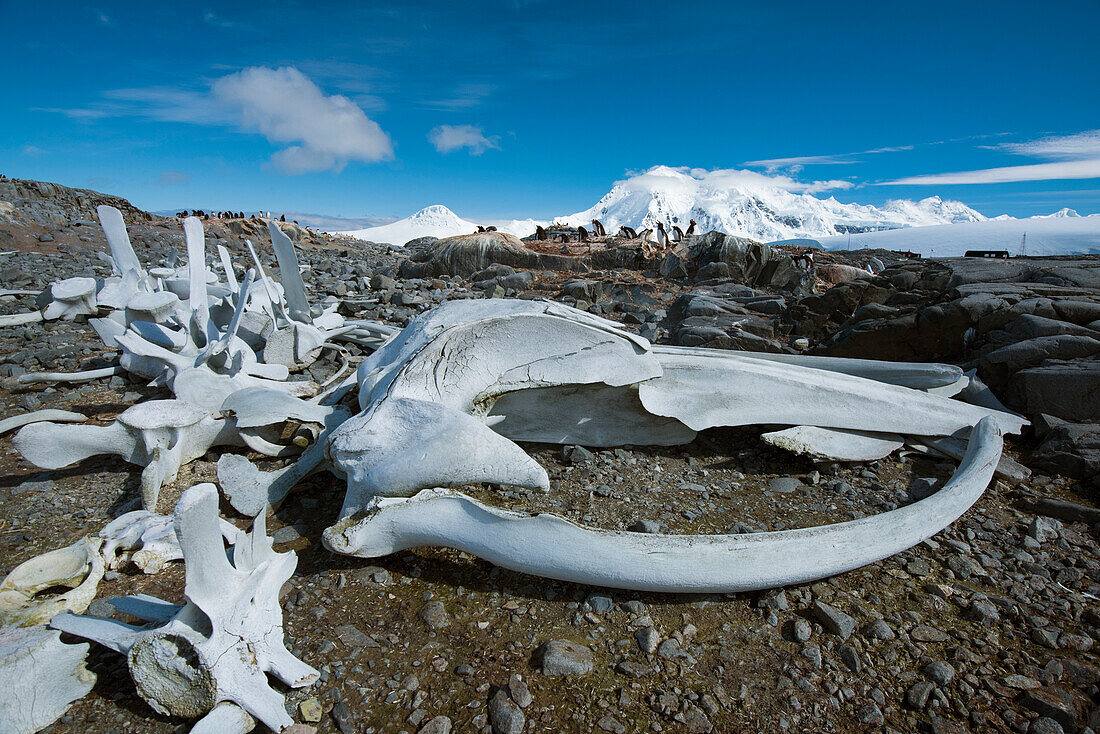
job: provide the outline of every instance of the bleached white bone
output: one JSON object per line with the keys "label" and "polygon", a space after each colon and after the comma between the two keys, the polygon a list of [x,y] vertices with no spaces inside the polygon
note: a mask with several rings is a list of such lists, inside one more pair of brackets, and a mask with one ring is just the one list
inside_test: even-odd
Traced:
{"label": "bleached white bone", "polygon": [[106,205],[98,205],[97,214],[110,248],[112,258],[117,268],[119,275],[124,275],[129,271],[133,270],[139,273],[143,272],[140,262],[134,251],[128,235],[122,214],[117,208]]}
{"label": "bleached white bone", "polygon": [[220,702],[191,729],[189,734],[245,734],[253,730],[256,725],[255,719],[247,712],[232,702]]}
{"label": "bleached white bone", "polygon": [[32,311],[23,313],[0,315],[0,327],[18,326],[33,323],[38,323],[45,320],[41,311]]}
{"label": "bleached white bone", "polygon": [[87,420],[86,416],[79,413],[57,409],[45,409],[10,417],[0,421],[0,434],[31,423],[47,421],[56,422],[68,422],[79,423]]}
{"label": "bleached white bone", "polygon": [[375,495],[408,496],[425,487],[449,487],[467,485],[472,475],[481,481],[513,485],[549,491],[549,479],[546,471],[517,445],[496,433],[478,419],[442,404],[403,398],[394,398],[377,404],[341,425],[328,444],[329,458],[347,475],[348,489],[341,514],[346,515],[361,508]]}
{"label": "bleached white bone", "polygon": [[[39,555],[15,567],[0,583],[0,626],[29,626],[47,623],[51,617],[65,610],[83,612],[94,598],[98,584],[105,571],[104,559],[100,553],[101,538],[84,537],[72,545]],[[68,587],[69,591],[43,598],[35,596],[40,592],[54,587]]]}
{"label": "bleached white bone", "polygon": [[[883,378],[929,385],[955,383],[960,372],[956,369],[890,368],[881,364],[861,366],[850,360],[830,360],[819,370],[805,357],[797,364],[709,350],[658,348],[597,317],[558,304],[492,300],[451,302],[421,316],[359,365],[361,414],[334,431],[328,452],[335,468],[348,477],[348,493],[342,516],[357,510],[373,494],[406,494],[420,488],[490,481],[531,487],[529,468],[482,438],[491,420],[494,430],[510,438],[606,445],[688,442],[697,430],[719,426],[775,423],[872,432],[946,435],[968,429],[992,411],[850,373],[861,371]],[[476,418],[468,422],[447,415],[450,443],[467,447],[462,463],[428,450],[420,461],[407,461],[405,437],[422,433],[431,436],[444,411],[428,419],[418,403],[436,404]],[[1018,432],[1023,420],[1007,414],[992,414],[1005,429]],[[408,412],[384,408],[389,402],[406,406]]]}
{"label": "bleached white bone", "polygon": [[119,366],[115,366],[68,373],[60,372],[25,373],[18,376],[17,381],[24,384],[47,382],[56,382],[73,383],[84,382],[125,374],[126,370]]}
{"label": "bleached white bone", "polygon": [[872,461],[886,457],[904,445],[903,437],[895,434],[885,434],[837,429],[829,429],[812,426],[796,426],[789,429],[761,434],[761,438],[767,443],[800,455],[805,455],[816,461],[838,461],[845,462]]}
{"label": "bleached white bone", "polygon": [[226,276],[227,285],[232,293],[237,294],[241,290],[237,282],[235,273],[230,255],[228,251],[224,246],[219,244],[216,247],[223,270]]}
{"label": "bleached white bone", "polygon": [[[185,563],[185,603],[157,628],[136,627],[113,620],[66,614],[53,618],[51,627],[96,641],[127,656],[128,665],[139,694],[159,713],[190,718],[204,716],[220,702],[231,701],[277,732],[293,723],[285,708],[283,695],[270,686],[267,673],[294,687],[308,686],[318,678],[318,672],[293,656],[284,646],[279,590],[292,574],[297,560],[293,552],[275,553],[265,531],[264,513],[257,515],[251,533],[238,532],[230,563],[223,546],[218,519],[218,494],[213,484],[199,484],[185,491],[174,512]],[[143,596],[136,604],[149,612],[146,616],[163,618],[173,605]]]}
{"label": "bleached white bone", "polygon": [[375,498],[369,507],[325,530],[324,543],[332,551],[363,557],[378,557],[412,547],[440,545],[466,551],[504,568],[569,582],[660,592],[737,592],[804,583],[857,568],[905,550],[942,530],[978,500],[991,479],[1002,448],[1001,434],[992,418],[983,418],[971,432],[968,449],[954,476],[938,492],[923,500],[882,514],[833,525],[765,533],[705,536],[694,535],[676,536],[600,530],[580,526],[554,515],[530,515],[489,507],[454,490],[425,490],[411,498]]}
{"label": "bleached white bone", "polygon": [[125,305],[125,317],[127,325],[136,321],[143,322],[164,323],[175,314],[180,305],[180,299],[173,293],[166,291],[160,291],[151,293],[140,293],[129,299]]}
{"label": "bleached white bone", "polygon": [[72,320],[83,316],[94,315],[99,311],[96,299],[96,282],[93,278],[79,277],[74,277],[52,283],[48,289],[48,297],[49,301],[42,312],[44,319],[49,320],[57,319]]}
{"label": "bleached white bone", "polygon": [[345,392],[339,388],[329,396],[327,404],[311,403],[273,391],[260,389],[246,389],[228,396],[222,406],[222,410],[234,413],[242,438],[246,440],[248,429],[271,425],[290,419],[323,425],[323,429],[294,463],[274,472],[261,472],[245,457],[233,454],[223,454],[219,459],[217,467],[219,482],[234,508],[246,515],[256,515],[269,505],[275,508],[299,481],[328,462],[326,454],[330,434],[348,419],[349,411],[335,406]]}
{"label": "bleached white bone", "polygon": [[[176,531],[174,516],[159,514],[145,510],[137,510],[122,515],[109,523],[98,534],[104,541],[102,554],[109,566],[115,567],[120,560],[132,560],[145,574],[156,574],[167,562],[183,558]],[[232,541],[236,536],[238,528],[219,517],[222,536],[228,541]]]}
{"label": "bleached white bone", "polygon": [[154,400],[135,405],[123,411],[110,426],[66,426],[49,423],[36,423],[23,427],[13,440],[13,444],[28,461],[42,468],[57,469],[98,454],[116,454],[130,463],[144,466],[141,481],[143,508],[155,512],[160,489],[164,482],[174,480],[181,465],[200,457],[215,445],[242,445],[232,420],[213,417],[194,405],[178,400]]}
{"label": "bleached white bone", "polygon": [[274,221],[268,221],[268,227],[279,268],[290,319],[302,323],[312,323],[304,282],[301,276],[298,260],[292,242]]}
{"label": "bleached white bone", "polygon": [[34,734],[59,719],[73,702],[85,696],[96,682],[96,676],[84,666],[89,645],[85,643],[71,645],[60,642],[60,632],[37,626],[28,628],[0,628],[0,688],[4,693],[0,698],[0,732],[7,734]]}
{"label": "bleached white bone", "polygon": [[720,357],[689,353],[678,353],[665,348],[657,352],[664,374],[637,387],[642,404],[652,414],[676,418],[696,431],[712,427],[760,424],[814,425],[819,427],[918,435],[951,435],[973,425],[986,416],[991,416],[1003,432],[1018,433],[1027,421],[1012,414],[998,412],[923,392],[841,373],[747,357],[734,353]]}

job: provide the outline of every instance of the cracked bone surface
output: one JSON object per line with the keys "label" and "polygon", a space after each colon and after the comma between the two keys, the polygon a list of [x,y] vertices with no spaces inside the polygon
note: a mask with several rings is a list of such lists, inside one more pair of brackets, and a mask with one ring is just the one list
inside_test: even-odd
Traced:
{"label": "cracked bone surface", "polygon": [[53,618],[51,627],[95,641],[125,655],[137,691],[158,713],[189,718],[204,717],[221,702],[232,702],[276,732],[294,723],[286,711],[284,697],[268,682],[268,673],[291,687],[304,687],[316,681],[318,672],[293,656],[284,646],[282,617],[278,599],[279,589],[291,577],[297,561],[295,553],[274,553],[271,538],[266,535],[264,514],[257,515],[251,532],[238,531],[232,551],[232,562],[227,558],[219,522],[217,489],[211,484],[198,484],[184,492],[174,513],[185,564],[184,605],[174,605],[149,596],[130,597],[111,601],[115,608],[156,625],[142,628],[111,620],[66,613]]}
{"label": "cracked bone surface", "polygon": [[[99,538],[86,537],[69,546],[34,557],[15,567],[0,583],[0,626],[27,626],[44,624],[55,615],[66,610],[80,612],[86,610],[94,598],[99,583],[105,573],[105,561],[99,550],[103,541]],[[66,587],[70,590],[56,595],[38,597],[40,593],[55,587]]]}
{"label": "cracked bone surface", "polygon": [[164,482],[174,480],[180,466],[203,455],[212,447],[218,445],[241,445],[240,437],[232,420],[212,417],[192,404],[178,400],[154,400],[129,407],[110,426],[60,425],[48,422],[34,423],[23,427],[13,440],[13,444],[28,461],[42,468],[57,469],[98,454],[116,454],[130,463],[144,466],[141,479],[142,500],[145,509],[155,511],[160,489]]}
{"label": "cracked bone surface", "polygon": [[50,725],[63,715],[70,704],[86,695],[96,682],[96,676],[85,667],[85,660],[89,647],[88,643],[66,644],[60,641],[60,632],[38,627],[0,629],[0,690],[4,691],[0,699],[0,731],[4,734],[32,734]]}
{"label": "cracked bone surface", "polygon": [[659,592],[740,592],[803,583],[848,571],[908,549],[942,530],[972,506],[981,496],[992,477],[1002,450],[1001,432],[989,416],[971,430],[968,448],[954,476],[937,492],[924,500],[878,515],[831,525],[773,532],[724,535],[658,535],[587,528],[551,514],[530,515],[494,508],[453,490],[429,489],[409,498],[374,498],[368,507],[325,530],[324,542],[332,551],[365,557],[382,556],[412,547],[439,545],[465,551],[505,568],[544,577],[585,584]]}

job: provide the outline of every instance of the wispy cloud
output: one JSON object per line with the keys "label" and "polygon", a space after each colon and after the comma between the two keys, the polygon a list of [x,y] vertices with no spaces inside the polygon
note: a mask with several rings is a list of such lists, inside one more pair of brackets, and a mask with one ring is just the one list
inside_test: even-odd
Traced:
{"label": "wispy cloud", "polygon": [[926,185],[983,184],[1051,180],[1066,180],[1100,178],[1100,157],[1092,159],[1035,164],[946,173],[913,176],[880,183],[875,185]]}
{"label": "wispy cloud", "polygon": [[486,136],[481,127],[470,125],[442,125],[434,128],[428,133],[428,139],[439,152],[445,154],[464,148],[468,149],[471,155],[480,155],[490,148],[499,149],[499,136]]}
{"label": "wispy cloud", "polygon": [[791,169],[794,173],[809,165],[847,165],[859,163],[857,156],[914,150],[914,145],[897,146],[883,147],[856,152],[828,155],[820,155],[802,156],[744,161],[742,165],[753,167],[762,167],[769,173],[781,170]]}
{"label": "wispy cloud", "polygon": [[1017,143],[1008,143],[985,147],[1031,157],[1051,159],[1050,162],[913,176],[882,182],[876,185],[927,185],[984,184],[1052,180],[1074,180],[1100,178],[1100,130],[1091,130],[1071,135],[1055,136]]}
{"label": "wispy cloud", "polygon": [[182,185],[188,183],[192,177],[188,174],[176,172],[167,171],[162,173],[158,179],[158,183],[161,185]]}
{"label": "wispy cloud", "polygon": [[95,10],[94,13],[96,18],[97,23],[103,26],[113,26],[115,21],[102,10]]}
{"label": "wispy cloud", "polygon": [[36,157],[40,155],[44,152],[43,149],[33,145],[27,144],[20,149],[21,154],[28,157]]}
{"label": "wispy cloud", "polygon": [[343,95],[326,95],[310,78],[294,67],[276,68],[250,67],[217,79],[205,90],[158,87],[119,89],[105,93],[105,100],[86,108],[50,110],[79,119],[95,119],[113,116],[136,116],[154,120],[231,127],[260,134],[276,145],[292,144],[272,155],[271,162],[280,171],[291,175],[325,170],[340,171],[350,161],[376,162],[393,158],[393,146],[388,134],[358,106]]}

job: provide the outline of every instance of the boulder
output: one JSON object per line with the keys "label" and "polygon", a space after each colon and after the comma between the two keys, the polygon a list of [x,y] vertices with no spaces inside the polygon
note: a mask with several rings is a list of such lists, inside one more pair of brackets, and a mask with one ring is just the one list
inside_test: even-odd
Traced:
{"label": "boulder", "polygon": [[1017,372],[1010,382],[1008,394],[1008,404],[1021,407],[1025,414],[1030,417],[1045,413],[1070,422],[1084,422],[1095,421],[1100,414],[1100,359],[1094,357],[1071,362],[1053,361]]}
{"label": "boulder", "polygon": [[1085,480],[1091,480],[1094,485],[1100,486],[1100,423],[1062,423],[1052,428],[1032,454],[1032,461],[1036,467],[1065,476]]}

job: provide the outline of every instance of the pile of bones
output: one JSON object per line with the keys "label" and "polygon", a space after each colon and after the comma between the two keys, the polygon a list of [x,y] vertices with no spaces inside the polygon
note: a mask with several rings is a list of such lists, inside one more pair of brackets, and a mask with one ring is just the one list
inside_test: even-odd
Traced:
{"label": "pile of bones", "polygon": [[[61,643],[62,631],[124,653],[138,693],[159,713],[199,719],[192,732],[247,732],[259,721],[276,732],[293,724],[267,673],[293,687],[309,686],[318,672],[285,649],[278,592],[297,564],[294,552],[275,553],[264,519],[305,476],[324,469],[347,481],[341,514],[322,537],[333,552],[368,558],[426,545],[463,550],[504,568],[576,583],[659,592],[739,592],[807,582],[856,568],[905,550],[945,528],[977,501],[996,472],[1019,478],[1024,469],[1002,455],[1002,434],[1019,432],[1026,421],[1003,408],[975,376],[954,366],[736,352],[654,345],[596,316],[554,302],[494,299],[452,301],[418,316],[402,330],[310,307],[293,244],[273,221],[269,226],[282,283],[266,275],[250,241],[251,266],[239,281],[226,249],[217,247],[223,281],[207,263],[202,225],[195,217],[183,220],[188,261],[145,270],[133,251],[120,212],[101,206],[98,214],[109,243],[113,277],[55,281],[40,296],[41,311],[2,317],[2,324],[82,318],[120,355],[117,366],[80,373],[21,375],[22,382],[95,379],[124,372],[170,390],[175,398],[137,403],[106,426],[84,424],[84,415],[48,409],[0,421],[26,461],[52,470],[104,453],[140,466],[143,509],[121,515],[95,536],[20,564],[0,586],[0,678],[14,693],[0,698],[0,730],[30,733],[49,724],[95,683],[83,662],[89,646]],[[762,435],[766,442],[823,461],[864,461],[885,457],[905,444],[960,459],[955,475],[932,496],[884,513],[827,526],[748,534],[670,535],[612,531],[578,525],[554,514],[528,515],[488,506],[456,488],[488,483],[549,491],[548,474],[515,441],[601,446],[686,444],[712,426],[790,425]],[[151,574],[176,558],[186,563],[182,605],[143,595],[110,599],[113,607],[148,623],[141,627],[84,615],[107,568],[126,558]],[[184,491],[172,515],[156,514],[159,491],[187,463],[217,445],[244,449],[220,455],[217,482],[232,507],[255,520],[247,533],[218,516],[218,486],[202,483]],[[341,368],[326,385],[287,379],[310,365],[325,348],[341,352]],[[262,472],[244,454],[295,458],[278,471]],[[354,372],[341,340],[374,349]],[[61,586],[68,592],[50,596],[37,593]]]}

